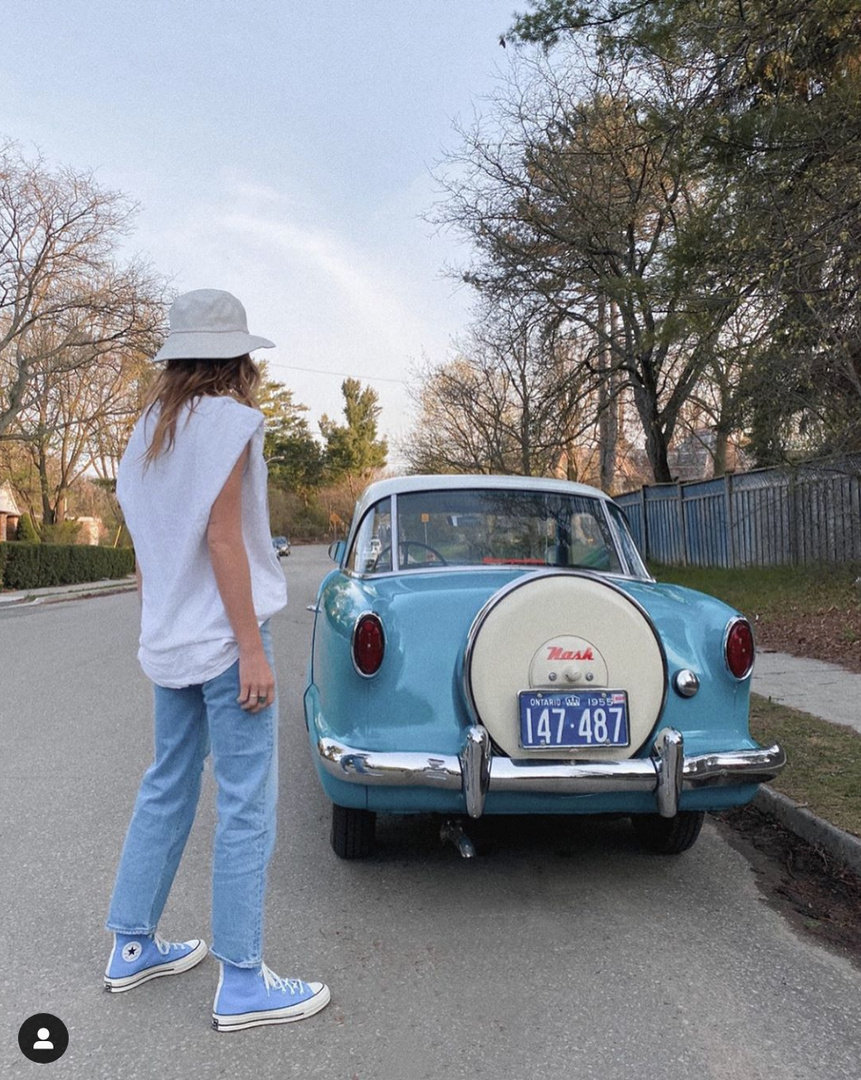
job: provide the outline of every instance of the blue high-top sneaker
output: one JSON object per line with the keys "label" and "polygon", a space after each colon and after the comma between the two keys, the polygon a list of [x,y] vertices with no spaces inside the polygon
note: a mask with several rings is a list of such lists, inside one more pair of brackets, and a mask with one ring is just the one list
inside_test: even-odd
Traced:
{"label": "blue high-top sneaker", "polygon": [[104,982],[106,991],[116,993],[127,991],[153,978],[181,973],[195,966],[204,959],[208,951],[205,942],[199,939],[178,943],[164,941],[155,933],[151,935],[130,935],[115,933],[114,945],[106,968]]}
{"label": "blue high-top sneaker", "polygon": [[263,963],[259,967],[245,968],[221,962],[221,972],[212,1013],[212,1027],[218,1031],[236,1031],[258,1026],[286,1023],[300,1020],[311,1016],[323,1009],[330,1002],[330,992],[327,986],[320,982],[307,983],[299,979],[280,978]]}

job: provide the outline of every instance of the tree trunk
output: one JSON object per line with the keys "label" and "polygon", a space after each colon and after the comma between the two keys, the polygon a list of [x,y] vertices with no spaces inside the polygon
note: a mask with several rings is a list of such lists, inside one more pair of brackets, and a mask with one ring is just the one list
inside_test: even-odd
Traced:
{"label": "tree trunk", "polygon": [[656,417],[647,429],[646,446],[647,453],[656,483],[671,483],[673,479],[668,461],[668,449],[667,442]]}
{"label": "tree trunk", "polygon": [[572,438],[566,441],[566,479],[570,482],[579,482],[579,470],[577,465],[576,450],[576,441]]}
{"label": "tree trunk", "polygon": [[521,463],[522,475],[527,476],[532,476],[531,453],[531,414],[528,391],[521,378],[520,395],[522,404],[521,409],[520,434]]}
{"label": "tree trunk", "polygon": [[51,499],[50,487],[47,470],[47,460],[44,447],[40,446],[38,452],[37,460],[42,508],[42,524],[51,526],[55,524],[55,511]]}
{"label": "tree trunk", "polygon": [[715,430],[715,446],[713,456],[713,477],[717,478],[722,477],[726,474],[727,468],[727,459],[729,439],[729,432],[723,429],[719,424]]}
{"label": "tree trunk", "polygon": [[598,363],[600,375],[599,388],[599,430],[600,486],[607,493],[613,488],[616,473],[618,430],[618,409],[616,381],[613,368],[612,339],[614,335],[617,312],[615,304],[611,301],[608,320],[607,302],[602,294],[599,298],[600,355]]}
{"label": "tree trunk", "polygon": [[641,378],[632,380],[630,384],[633,393],[634,401],[645,436],[645,446],[648,459],[652,469],[654,481],[658,483],[668,483],[673,481],[668,461],[668,438],[665,421],[662,425],[659,409],[658,396],[651,365],[642,357],[627,360],[629,368],[638,369],[642,372]]}

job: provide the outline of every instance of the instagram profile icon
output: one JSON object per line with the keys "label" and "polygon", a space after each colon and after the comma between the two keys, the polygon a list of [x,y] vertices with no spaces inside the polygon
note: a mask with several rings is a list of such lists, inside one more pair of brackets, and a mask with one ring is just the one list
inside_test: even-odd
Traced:
{"label": "instagram profile icon", "polygon": [[65,1024],[57,1017],[51,1014],[39,1013],[28,1017],[19,1028],[18,1041],[22,1054],[31,1061],[38,1063],[49,1063],[57,1060],[65,1053],[69,1042],[69,1035]]}

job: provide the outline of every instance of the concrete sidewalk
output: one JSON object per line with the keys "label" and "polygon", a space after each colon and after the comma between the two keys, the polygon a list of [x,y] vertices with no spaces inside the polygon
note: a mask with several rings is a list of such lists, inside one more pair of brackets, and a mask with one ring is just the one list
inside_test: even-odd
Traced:
{"label": "concrete sidewalk", "polygon": [[813,659],[796,657],[784,653],[759,651],[756,657],[752,683],[752,691],[777,703],[793,707],[833,723],[845,725],[861,732],[861,674],[851,672],[837,665]]}
{"label": "concrete sidewalk", "polygon": [[[828,722],[849,727],[861,733],[861,674],[854,673],[834,664],[777,652],[757,652],[751,690],[777,703],[801,710]],[[773,817],[801,838],[822,849],[861,876],[861,839],[840,829],[767,785],[761,785],[753,805]]]}
{"label": "concrete sidewalk", "polygon": [[53,603],[62,601],[131,590],[137,588],[134,574],[120,579],[104,579],[94,582],[52,586],[29,590],[0,592],[0,611],[5,606],[28,604]]}

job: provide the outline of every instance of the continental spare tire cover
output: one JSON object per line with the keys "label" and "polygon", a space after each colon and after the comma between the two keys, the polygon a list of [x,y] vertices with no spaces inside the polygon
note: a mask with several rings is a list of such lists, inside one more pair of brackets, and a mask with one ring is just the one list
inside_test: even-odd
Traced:
{"label": "continental spare tire cover", "polygon": [[465,659],[466,691],[477,720],[486,727],[497,746],[512,759],[548,759],[549,749],[524,749],[520,744],[519,691],[532,690],[584,692],[601,688],[626,691],[628,700],[630,745],[626,747],[601,747],[552,748],[556,759],[615,760],[633,757],[647,739],[661,714],[667,685],[665,657],[650,620],[637,603],[620,588],[593,575],[574,572],[539,571],[513,582],[495,594],[476,617],[470,632]]}

